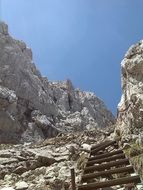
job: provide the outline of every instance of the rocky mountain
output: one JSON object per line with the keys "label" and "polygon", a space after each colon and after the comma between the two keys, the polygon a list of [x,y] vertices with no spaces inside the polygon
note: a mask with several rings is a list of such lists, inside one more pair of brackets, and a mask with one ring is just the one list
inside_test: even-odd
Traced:
{"label": "rocky mountain", "polygon": [[104,104],[94,93],[86,92],[74,88],[70,80],[51,82],[40,74],[32,60],[32,51],[28,48],[24,42],[12,38],[8,32],[8,26],[2,22],[0,24],[0,143],[6,143],[29,142],[39,141],[49,137],[54,137],[60,133],[68,133],[74,131],[79,131],[88,129],[103,128],[112,125],[115,121],[114,117]]}

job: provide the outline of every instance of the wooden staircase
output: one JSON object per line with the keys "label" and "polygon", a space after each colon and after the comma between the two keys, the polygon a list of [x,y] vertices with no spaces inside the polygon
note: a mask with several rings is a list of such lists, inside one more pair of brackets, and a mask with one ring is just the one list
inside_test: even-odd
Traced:
{"label": "wooden staircase", "polygon": [[118,189],[118,186],[123,187],[127,190],[132,190],[139,182],[140,184],[140,179],[139,175],[136,174],[133,167],[130,163],[129,159],[125,156],[124,152],[120,149],[119,148],[117,143],[118,142],[109,140],[102,143],[92,146],[89,159],[88,160],[81,179],[81,183],[82,184],[78,185],[78,190],[93,190],[97,189],[101,190],[106,188],[113,189],[110,187],[114,187],[114,189]]}

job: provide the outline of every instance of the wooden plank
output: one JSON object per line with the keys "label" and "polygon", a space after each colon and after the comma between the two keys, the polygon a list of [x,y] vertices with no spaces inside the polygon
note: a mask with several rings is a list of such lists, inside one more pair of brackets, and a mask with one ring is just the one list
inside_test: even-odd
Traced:
{"label": "wooden plank", "polygon": [[107,144],[103,144],[103,145],[91,150],[91,155],[93,155],[97,153],[98,151],[103,150],[107,147],[114,144],[115,143],[117,142],[115,141],[111,141],[109,142],[105,143]]}
{"label": "wooden plank", "polygon": [[101,143],[99,143],[97,144],[92,146],[91,149],[92,150],[97,148],[109,142],[112,142],[108,140],[109,141],[105,141]]}
{"label": "wooden plank", "polygon": [[114,160],[121,159],[125,158],[125,154],[123,153],[121,154],[115,155],[110,157],[99,159],[94,160],[90,161],[87,162],[87,166],[97,164],[95,163],[109,162]]}
{"label": "wooden plank", "polygon": [[78,186],[78,190],[93,190],[99,188],[109,187],[117,185],[132,183],[135,183],[136,184],[140,182],[140,178],[137,174],[137,176],[133,176],[120,178],[115,179],[101,182],[91,183],[84,185],[80,185]]}
{"label": "wooden plank", "polygon": [[109,152],[111,153],[106,153],[92,157],[89,158],[89,161],[103,158],[112,156],[113,155],[119,154],[124,152],[121,150],[116,150],[118,151]]}
{"label": "wooden plank", "polygon": [[76,190],[75,177],[75,171],[73,167],[71,170],[71,184],[72,190]]}
{"label": "wooden plank", "polygon": [[129,161],[126,157],[125,159],[121,159],[117,161],[112,161],[108,163],[98,165],[86,167],[84,170],[85,173],[92,172],[96,170],[99,171],[107,169],[114,166],[125,165],[129,164]]}
{"label": "wooden plank", "polygon": [[94,173],[90,174],[86,174],[82,176],[82,180],[83,182],[87,180],[97,178],[95,177],[99,177],[102,176],[100,177],[112,174],[123,173],[123,172],[132,173],[134,172],[133,166],[129,166],[127,167],[116,168],[114,169],[108,170]]}

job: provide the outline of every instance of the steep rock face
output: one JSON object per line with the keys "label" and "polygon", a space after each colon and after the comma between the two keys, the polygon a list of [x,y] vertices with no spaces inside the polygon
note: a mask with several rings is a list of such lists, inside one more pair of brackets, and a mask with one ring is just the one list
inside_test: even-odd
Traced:
{"label": "steep rock face", "polygon": [[[6,115],[0,118],[0,129],[2,132],[0,136],[0,142],[28,142],[41,140],[48,137],[54,137],[60,132],[62,133],[87,129],[94,129],[97,127],[103,128],[115,122],[115,120],[112,114],[106,107],[102,101],[92,93],[87,92],[83,92],[76,88],[75,90],[70,80],[53,82],[49,81],[46,77],[42,77],[40,73],[35,66],[32,60],[32,53],[25,43],[14,39],[8,34],[8,26],[4,23],[0,23],[0,94],[3,97],[3,90],[5,93],[4,97],[5,98],[0,98],[0,114]],[[16,97],[13,104],[7,98],[7,93],[9,98],[12,96]],[[8,132],[10,127],[10,133]]]}
{"label": "steep rock face", "polygon": [[50,97],[48,91],[48,86],[44,80],[43,82],[43,79],[40,73],[36,68],[32,60],[32,53],[30,49],[26,47],[25,43],[14,39],[8,35],[8,31],[6,29],[8,28],[3,22],[0,27],[5,29],[0,29],[1,33],[0,34],[0,77],[1,85],[5,86],[15,91],[17,96],[21,98],[22,99],[26,99],[29,107],[30,109],[32,105],[32,107],[40,110],[44,113],[48,115],[58,115],[56,106]]}
{"label": "steep rock face", "polygon": [[123,142],[133,140],[138,141],[138,140],[143,142],[143,41],[140,41],[140,42],[130,48],[126,54],[121,64],[122,72],[122,89],[123,93],[121,99],[121,100],[118,106],[118,118],[116,130],[116,134],[120,136],[122,141]]}
{"label": "steep rock face", "polygon": [[7,88],[0,86],[0,143],[3,142],[5,142],[6,144],[7,141],[14,142],[20,139],[20,125],[16,119],[15,118],[16,112],[17,100],[16,93],[15,95],[14,91],[10,90]]}
{"label": "steep rock face", "polygon": [[65,131],[91,129],[98,127],[104,128],[105,127],[113,124],[115,120],[113,116],[110,111],[108,111],[106,107],[102,101],[93,93],[89,92],[84,92],[74,88],[70,80],[66,80],[68,81],[60,82],[49,82],[49,86],[52,90],[52,94],[51,95],[59,109],[59,121],[57,121],[56,126],[57,128],[61,129],[61,128]]}

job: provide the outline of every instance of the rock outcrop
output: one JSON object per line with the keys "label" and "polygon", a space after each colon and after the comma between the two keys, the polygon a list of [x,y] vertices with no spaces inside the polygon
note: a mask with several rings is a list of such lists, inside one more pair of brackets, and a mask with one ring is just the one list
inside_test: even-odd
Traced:
{"label": "rock outcrop", "polygon": [[121,99],[121,100],[118,106],[118,115],[117,122],[115,130],[115,136],[119,138],[120,140],[120,145],[123,147],[126,154],[130,159],[136,170],[140,175],[140,176],[143,180],[143,41],[140,41],[140,42],[130,48],[126,54],[121,64],[122,72],[122,89],[123,93]]}
{"label": "rock outcrop", "polygon": [[0,86],[0,142],[7,143],[7,141],[10,141],[12,143],[18,140],[19,139],[20,141],[20,126],[19,122],[15,119],[16,114],[17,101],[17,97],[14,91],[10,90],[7,88]]}
{"label": "rock outcrop", "polygon": [[122,74],[122,89],[123,93],[121,99],[121,100],[118,106],[118,119],[117,123],[116,132],[121,138],[122,142],[128,141],[133,139],[141,141],[143,144],[143,41],[140,41],[140,42],[130,48],[126,54],[121,64]]}
{"label": "rock outcrop", "polygon": [[48,81],[47,77],[42,77],[40,73],[37,69],[32,60],[32,51],[28,48],[24,42],[12,38],[8,32],[8,26],[2,22],[0,24],[0,115],[1,113],[0,122],[0,142],[9,143],[38,141],[49,137],[53,137],[60,133],[67,133],[73,131],[80,131],[86,129],[104,128],[114,123],[115,121],[114,117],[110,111],[109,112],[102,101],[92,93],[84,92],[74,88],[70,80],[54,82]]}

